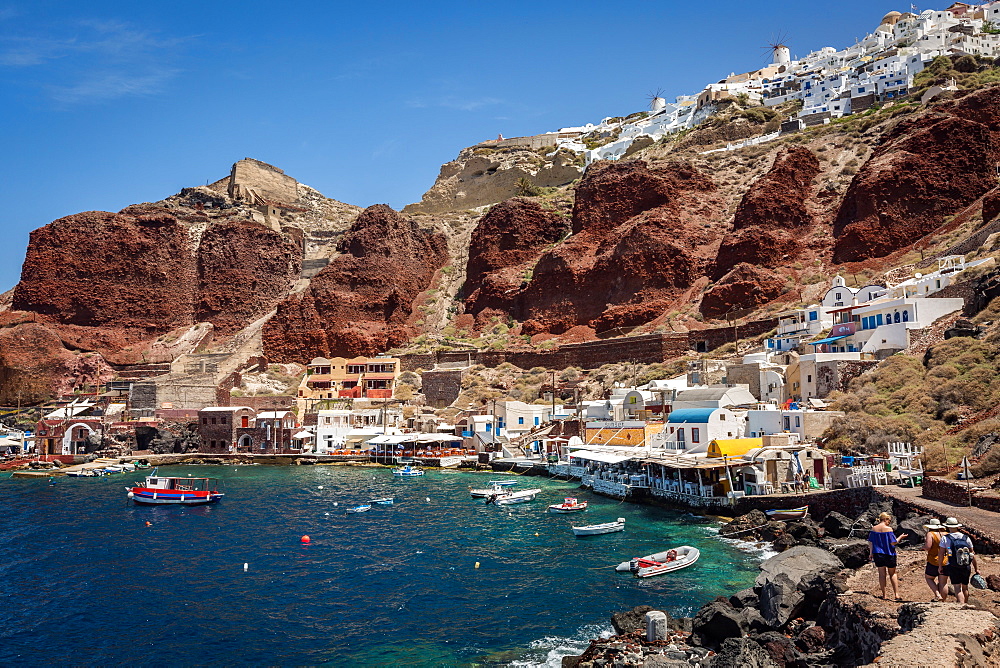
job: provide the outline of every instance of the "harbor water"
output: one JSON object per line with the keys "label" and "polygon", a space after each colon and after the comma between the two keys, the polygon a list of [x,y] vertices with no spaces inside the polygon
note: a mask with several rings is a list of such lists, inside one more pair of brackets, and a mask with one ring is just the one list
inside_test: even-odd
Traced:
{"label": "harbor water", "polygon": [[[762,554],[718,538],[718,520],[594,496],[569,482],[521,477],[517,488],[540,487],[543,491],[533,503],[497,508],[467,493],[498,475],[432,470],[420,478],[394,478],[388,469],[331,467],[175,466],[158,470],[161,475],[219,477],[227,497],[209,506],[137,506],[126,500],[125,484],[142,478],[145,471],[102,478],[0,479],[0,663],[5,665],[154,663],[168,665],[228,664],[397,666],[558,665],[563,655],[582,652],[590,639],[610,632],[609,614],[647,603],[686,616],[710,599],[750,585]],[[645,581],[612,570],[616,563],[680,545],[699,547],[702,559],[690,568]],[[606,522],[625,517],[625,532],[584,538],[573,536],[570,525]],[[563,515],[543,512],[569,495],[591,503],[587,512]],[[394,497],[394,504],[355,514],[345,509],[379,497]]]}

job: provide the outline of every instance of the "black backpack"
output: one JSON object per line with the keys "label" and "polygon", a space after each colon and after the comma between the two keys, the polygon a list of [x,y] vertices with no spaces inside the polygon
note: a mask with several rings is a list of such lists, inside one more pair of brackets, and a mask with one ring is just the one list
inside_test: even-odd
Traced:
{"label": "black backpack", "polygon": [[972,546],[967,537],[963,534],[959,532],[957,536],[953,534],[949,534],[949,564],[963,568],[967,568],[971,565],[972,553]]}

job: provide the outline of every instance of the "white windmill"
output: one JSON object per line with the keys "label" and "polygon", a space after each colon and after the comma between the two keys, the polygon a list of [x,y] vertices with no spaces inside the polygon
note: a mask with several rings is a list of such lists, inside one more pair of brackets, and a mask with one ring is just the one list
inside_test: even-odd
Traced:
{"label": "white windmill", "polygon": [[664,97],[662,97],[662,89],[658,89],[654,92],[652,92],[648,95],[650,112],[654,115],[662,111],[666,108],[666,101]]}
{"label": "white windmill", "polygon": [[772,39],[764,49],[771,55],[771,64],[781,66],[788,66],[791,62],[790,51],[787,45],[784,43],[787,39],[787,34],[782,34],[776,39]]}

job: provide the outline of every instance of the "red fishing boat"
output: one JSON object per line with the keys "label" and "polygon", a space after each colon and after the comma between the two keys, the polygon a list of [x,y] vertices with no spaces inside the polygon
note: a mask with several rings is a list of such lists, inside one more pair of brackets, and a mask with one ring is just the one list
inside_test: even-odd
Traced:
{"label": "red fishing boat", "polygon": [[578,502],[576,498],[566,497],[562,504],[555,504],[548,507],[549,512],[558,513],[565,513],[578,512],[586,510],[588,505],[587,502]]}

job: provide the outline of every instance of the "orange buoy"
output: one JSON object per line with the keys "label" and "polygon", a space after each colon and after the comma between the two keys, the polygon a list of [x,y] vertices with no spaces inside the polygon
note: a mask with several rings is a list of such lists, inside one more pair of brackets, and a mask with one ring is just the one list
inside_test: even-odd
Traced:
{"label": "orange buoy", "polygon": [[309,544],[311,541],[310,537],[307,535],[305,535],[301,537],[301,543],[305,544]]}
{"label": "orange buoy", "polygon": [[152,526],[152,523],[150,521],[146,521],[145,524],[148,527]]}

